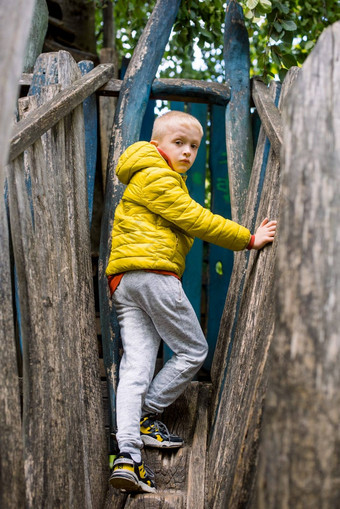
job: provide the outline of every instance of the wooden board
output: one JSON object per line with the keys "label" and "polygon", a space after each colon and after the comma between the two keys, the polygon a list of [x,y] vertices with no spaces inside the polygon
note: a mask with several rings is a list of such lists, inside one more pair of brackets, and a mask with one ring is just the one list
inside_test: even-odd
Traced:
{"label": "wooden board", "polygon": [[[209,267],[208,276],[207,299],[207,331],[206,335],[209,347],[209,354],[203,366],[207,369],[211,369],[213,359],[222,315],[233,266],[233,252],[215,245],[211,244],[208,247],[208,261]],[[211,106],[210,149],[209,163],[211,174],[211,211],[231,219],[231,209],[227,160],[225,126],[225,108],[220,106]]]}
{"label": "wooden board", "polygon": [[[57,96],[38,108],[23,120],[16,125],[13,131],[10,148],[9,159],[11,161],[15,158],[66,115],[69,113],[100,87],[102,83],[105,83],[113,73],[113,66],[109,64],[101,64],[83,77],[79,77],[76,83],[72,83],[69,88],[64,90]],[[37,86],[33,81],[32,86]],[[61,51],[59,54],[67,53]]]}
{"label": "wooden board", "polygon": [[[246,506],[251,496],[257,460],[258,439],[267,380],[267,362],[268,352],[273,336],[274,321],[273,296],[274,267],[277,244],[277,238],[273,246],[268,246],[259,252],[243,253],[237,254],[234,268],[235,279],[230,286],[224,314],[221,325],[220,339],[223,344],[217,351],[225,360],[221,375],[215,371],[219,382],[213,407],[216,411],[211,432],[211,439],[209,447],[209,502],[212,508],[227,507],[232,508]],[[262,161],[267,146],[260,132],[260,143],[256,154],[244,223],[253,229],[252,224],[258,225],[265,217],[274,218],[278,216],[280,190],[280,165],[274,151],[270,149],[262,191],[261,187]],[[294,69],[286,79],[281,96],[281,101],[291,85],[291,75],[296,76]],[[216,362],[223,366],[223,359]],[[273,98],[276,91],[272,88]]]}
{"label": "wooden board", "polygon": [[[85,138],[86,165],[87,185],[88,211],[90,228],[92,223],[95,178],[97,161],[98,143],[97,135],[98,131],[97,110],[97,99],[95,94],[92,94],[83,101],[83,112],[84,116]],[[77,64],[83,76],[90,72],[95,67],[92,61],[82,61]]]}
{"label": "wooden board", "polygon": [[340,125],[339,121],[340,101],[339,81],[340,77],[340,22],[325,30],[303,66],[299,76],[292,89],[283,112],[283,160],[282,177],[283,197],[280,215],[280,241],[278,247],[275,292],[276,307],[275,320],[275,340],[272,347],[271,365],[263,424],[258,482],[253,507],[266,508],[338,507],[340,498],[339,467],[340,376],[339,367],[340,359],[339,336],[340,299],[339,226],[340,204]]}
{"label": "wooden board", "polygon": [[247,192],[251,173],[253,158],[253,147],[250,110],[250,86],[249,75],[250,69],[248,32],[245,27],[242,6],[236,0],[228,0],[226,9],[224,43],[224,52],[226,83],[231,88],[231,97],[226,109],[226,140],[232,214],[232,220],[241,223],[246,204]]}
{"label": "wooden board", "polygon": [[0,506],[9,509],[16,509],[24,506],[24,498],[25,494],[21,410],[19,395],[18,373],[14,329],[12,276],[10,262],[10,244],[8,222],[4,198],[5,182],[5,166],[8,158],[10,134],[18,89],[18,84],[22,69],[25,47],[35,4],[34,0],[17,0],[15,8],[9,8],[7,2],[0,2],[0,94],[1,108],[0,131],[0,242],[1,249],[0,266],[0,298],[1,302],[0,321],[0,469],[1,475]]}
{"label": "wooden board", "polygon": [[[85,143],[82,107],[80,106],[25,152],[25,167],[22,156],[14,161],[9,172],[9,190],[11,223],[15,260],[17,269],[23,337],[23,386],[26,489],[26,507],[39,507],[48,503],[51,507],[102,506],[106,487],[107,465],[96,337],[86,186]],[[45,75],[59,85],[41,87],[41,95],[24,98],[21,102],[21,114],[25,115],[59,92],[60,87],[68,87],[81,76],[76,64],[66,52],[59,52],[57,60],[46,57]],[[28,188],[26,175],[30,176]]]}

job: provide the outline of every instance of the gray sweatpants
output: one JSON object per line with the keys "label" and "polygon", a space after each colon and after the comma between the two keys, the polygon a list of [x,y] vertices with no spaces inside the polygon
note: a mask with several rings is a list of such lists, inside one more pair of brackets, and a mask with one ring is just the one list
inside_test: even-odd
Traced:
{"label": "gray sweatpants", "polygon": [[[202,365],[207,354],[208,346],[195,313],[183,290],[181,282],[173,276],[141,271],[132,271],[125,274],[113,295],[113,299],[120,327],[124,353],[121,360],[117,393],[117,439],[120,451],[139,452],[143,445],[140,436],[140,420],[142,415],[161,412],[176,400]],[[161,339],[170,347],[174,354],[153,379],[155,365]]]}

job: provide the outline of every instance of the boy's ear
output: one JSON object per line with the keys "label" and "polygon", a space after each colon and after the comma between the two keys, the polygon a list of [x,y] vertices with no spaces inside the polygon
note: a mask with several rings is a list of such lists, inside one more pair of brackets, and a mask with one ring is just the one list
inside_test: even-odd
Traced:
{"label": "boy's ear", "polygon": [[157,140],[151,140],[150,143],[157,147],[159,143],[158,142]]}

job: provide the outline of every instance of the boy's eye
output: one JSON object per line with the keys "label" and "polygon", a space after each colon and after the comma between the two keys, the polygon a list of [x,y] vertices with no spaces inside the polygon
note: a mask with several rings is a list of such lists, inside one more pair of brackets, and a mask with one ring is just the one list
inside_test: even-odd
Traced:
{"label": "boy's eye", "polygon": [[180,145],[182,144],[182,141],[181,140],[177,140],[176,139],[175,144]]}
{"label": "boy's eye", "polygon": [[190,146],[194,149],[198,149],[198,145],[194,144],[193,144]]}

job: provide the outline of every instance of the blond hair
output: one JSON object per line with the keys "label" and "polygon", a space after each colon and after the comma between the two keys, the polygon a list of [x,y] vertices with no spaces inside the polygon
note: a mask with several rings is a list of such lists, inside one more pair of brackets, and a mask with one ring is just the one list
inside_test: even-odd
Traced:
{"label": "blond hair", "polygon": [[167,132],[170,125],[178,124],[191,127],[194,126],[199,130],[201,137],[203,136],[203,129],[201,123],[192,115],[181,111],[173,110],[162,115],[155,120],[152,132],[151,139],[154,140],[160,141]]}

